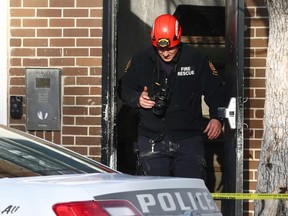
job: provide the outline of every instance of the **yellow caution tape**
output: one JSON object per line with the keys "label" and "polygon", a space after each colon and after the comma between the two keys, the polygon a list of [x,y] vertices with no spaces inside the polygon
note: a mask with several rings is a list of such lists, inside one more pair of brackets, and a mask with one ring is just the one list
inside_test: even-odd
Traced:
{"label": "yellow caution tape", "polygon": [[288,199],[288,194],[273,194],[255,193],[211,193],[212,197],[215,199],[230,199],[253,200],[258,200],[277,199]]}

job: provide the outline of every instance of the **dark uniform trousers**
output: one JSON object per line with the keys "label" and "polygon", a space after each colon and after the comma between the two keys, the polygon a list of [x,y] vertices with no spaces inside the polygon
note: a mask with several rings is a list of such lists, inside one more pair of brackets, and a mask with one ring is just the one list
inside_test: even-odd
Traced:
{"label": "dark uniform trousers", "polygon": [[139,163],[141,167],[141,170],[144,175],[155,176],[173,176],[177,177],[200,178],[205,180],[206,174],[206,164],[204,156],[204,152],[203,137],[199,135],[197,136],[191,137],[180,141],[174,142],[169,141],[166,137],[161,141],[155,143],[150,139],[144,136],[138,136],[139,159]]}

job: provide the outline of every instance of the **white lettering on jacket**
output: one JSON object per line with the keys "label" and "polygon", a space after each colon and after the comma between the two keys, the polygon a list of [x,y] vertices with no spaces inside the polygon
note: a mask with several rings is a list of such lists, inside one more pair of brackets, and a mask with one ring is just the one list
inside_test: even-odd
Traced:
{"label": "white lettering on jacket", "polygon": [[182,67],[181,66],[180,71],[177,72],[177,76],[190,76],[195,74],[194,70],[190,68],[192,67],[188,66],[186,67]]}

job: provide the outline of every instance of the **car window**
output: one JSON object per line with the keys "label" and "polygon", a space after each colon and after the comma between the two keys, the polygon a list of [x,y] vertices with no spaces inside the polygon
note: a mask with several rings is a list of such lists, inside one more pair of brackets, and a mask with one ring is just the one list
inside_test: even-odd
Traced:
{"label": "car window", "polygon": [[59,175],[64,174],[87,173],[95,173],[99,172],[103,173],[110,172],[117,172],[97,162],[65,148],[36,138],[31,136],[34,139],[29,139],[29,135],[20,139],[22,137],[11,138],[5,137],[0,135],[0,178],[7,177],[16,177],[44,175]]}

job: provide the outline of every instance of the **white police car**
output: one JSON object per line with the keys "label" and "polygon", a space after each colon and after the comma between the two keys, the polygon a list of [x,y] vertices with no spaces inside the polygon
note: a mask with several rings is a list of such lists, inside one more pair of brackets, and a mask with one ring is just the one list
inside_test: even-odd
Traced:
{"label": "white police car", "polygon": [[0,215],[23,216],[134,216],[185,215],[189,216],[212,215],[218,216],[222,215],[219,211],[203,181],[198,179],[180,178],[135,176],[123,174],[60,146],[48,142],[27,134],[4,126],[0,126]]}

